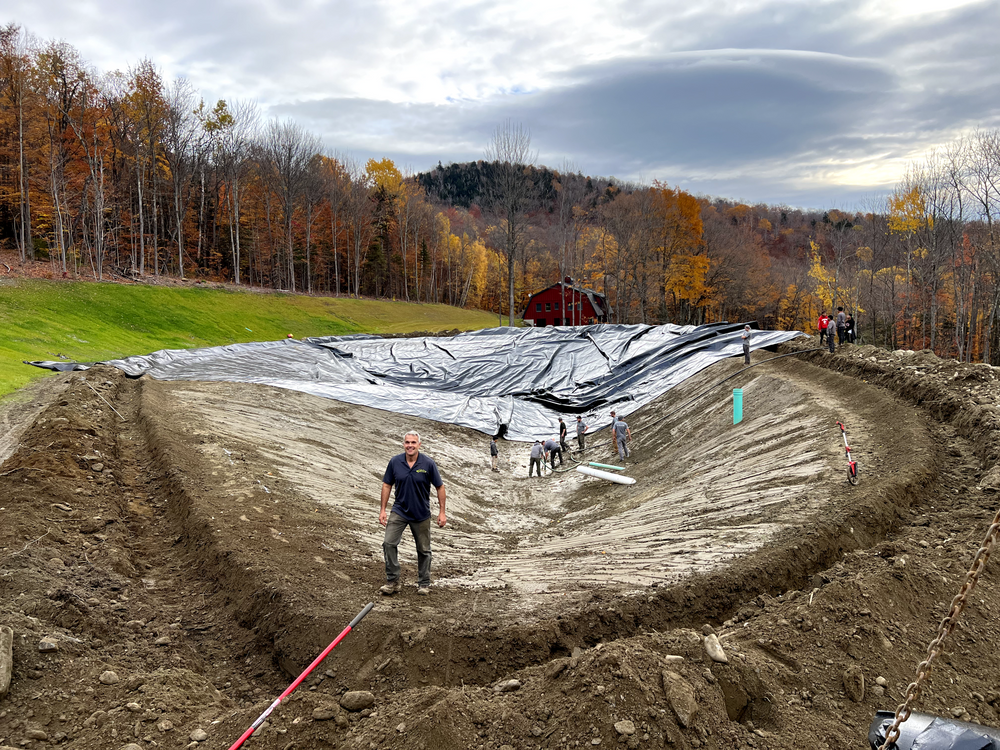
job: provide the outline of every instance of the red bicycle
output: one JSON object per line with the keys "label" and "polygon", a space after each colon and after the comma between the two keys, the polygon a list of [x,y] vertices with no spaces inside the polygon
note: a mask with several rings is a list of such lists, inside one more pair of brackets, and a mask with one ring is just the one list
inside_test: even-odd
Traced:
{"label": "red bicycle", "polygon": [[847,438],[845,425],[838,420],[837,424],[841,431],[844,442],[845,452],[848,462],[848,480],[851,485],[857,485],[858,479],[858,467],[856,461],[852,460],[850,447]]}

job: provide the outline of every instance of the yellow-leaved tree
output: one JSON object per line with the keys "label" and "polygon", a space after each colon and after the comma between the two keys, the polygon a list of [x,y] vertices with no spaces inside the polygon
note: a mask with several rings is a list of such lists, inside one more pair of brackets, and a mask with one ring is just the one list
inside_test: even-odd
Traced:
{"label": "yellow-leaved tree", "polygon": [[688,322],[692,320],[693,311],[711,302],[713,290],[708,281],[708,276],[711,265],[711,259],[705,254],[695,254],[677,253],[671,258],[667,268],[665,283],[668,295],[672,298],[670,306],[674,308],[672,317],[679,322]]}

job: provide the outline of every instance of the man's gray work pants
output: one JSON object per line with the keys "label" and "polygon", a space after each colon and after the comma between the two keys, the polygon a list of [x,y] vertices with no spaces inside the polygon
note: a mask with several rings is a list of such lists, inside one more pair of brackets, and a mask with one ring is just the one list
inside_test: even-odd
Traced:
{"label": "man's gray work pants", "polygon": [[432,558],[430,540],[430,518],[420,522],[410,522],[395,513],[390,512],[385,530],[383,546],[387,582],[392,582],[398,580],[400,573],[397,548],[405,528],[409,526],[416,543],[418,567],[418,586],[423,587],[430,585],[430,571]]}
{"label": "man's gray work pants", "polygon": [[619,454],[621,460],[623,460],[630,455],[630,453],[626,443],[626,436],[622,436],[617,438],[617,446]]}

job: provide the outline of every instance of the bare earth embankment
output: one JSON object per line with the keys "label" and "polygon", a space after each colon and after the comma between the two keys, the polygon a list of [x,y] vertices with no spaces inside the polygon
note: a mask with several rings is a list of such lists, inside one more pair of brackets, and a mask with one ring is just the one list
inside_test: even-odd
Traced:
{"label": "bare earth embankment", "polygon": [[[247,745],[259,748],[733,748],[861,748],[874,711],[897,705],[988,527],[1000,484],[996,369],[856,346],[836,356],[809,353],[756,366],[682,411],[677,406],[740,367],[737,360],[720,363],[632,416],[634,486],[608,485],[567,471],[528,480],[526,444],[502,443],[504,472],[489,471],[485,437],[468,430],[259,386],[132,380],[105,368],[51,378],[7,414],[13,452],[0,469],[0,625],[13,629],[13,677],[9,694],[0,700],[0,746],[77,748],[228,747],[368,601],[376,608]],[[449,526],[433,530],[435,592],[427,599],[415,595],[414,557],[407,537],[401,547],[407,589],[390,600],[376,594],[384,577],[376,512],[382,471],[410,427],[422,432],[425,451],[439,462],[449,493]],[[989,566],[932,680],[922,709],[997,724],[999,575]],[[838,419],[845,421],[862,472],[859,486],[848,486]],[[703,642],[705,630],[717,632],[729,662],[710,661]],[[731,425],[731,387],[743,387],[747,418]],[[587,459],[616,463],[599,432]],[[516,678],[518,690],[496,690]]]}

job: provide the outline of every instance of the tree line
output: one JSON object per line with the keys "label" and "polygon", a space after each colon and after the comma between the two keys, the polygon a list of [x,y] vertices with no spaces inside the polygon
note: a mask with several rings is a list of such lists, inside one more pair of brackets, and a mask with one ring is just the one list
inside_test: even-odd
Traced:
{"label": "tree line", "polygon": [[390,159],[360,161],[332,149],[292,120],[264,120],[253,103],[222,101],[207,105],[186,80],[165,81],[149,59],[126,71],[99,74],[66,42],[40,41],[15,24],[0,28],[0,241],[23,261],[46,261],[53,276],[132,277],[167,275],[308,293],[381,297],[482,308],[516,320],[530,294],[566,276],[607,296],[613,322],[690,324],[757,319],[763,326],[814,331],[818,313],[843,306],[855,315],[863,342],[893,347],[930,348],[942,355],[996,364],[1000,354],[1000,270],[995,221],[1000,200],[1000,134],[979,131],[945,147],[908,171],[892,194],[853,211],[814,211],[696,196],[663,183],[640,184],[536,165],[527,129],[510,121],[499,124],[477,162],[442,165],[421,174],[405,174]]}

